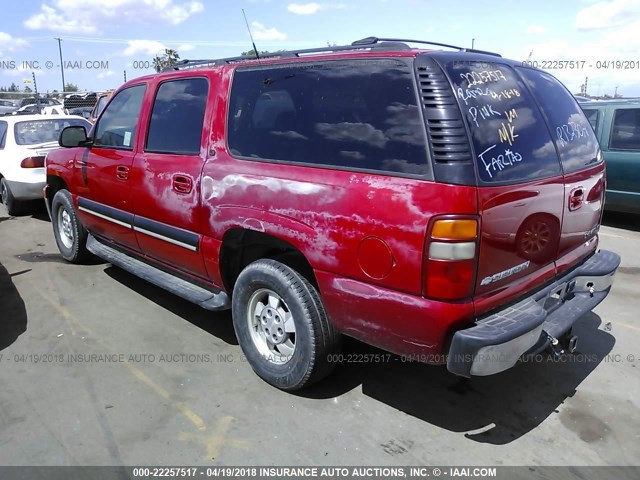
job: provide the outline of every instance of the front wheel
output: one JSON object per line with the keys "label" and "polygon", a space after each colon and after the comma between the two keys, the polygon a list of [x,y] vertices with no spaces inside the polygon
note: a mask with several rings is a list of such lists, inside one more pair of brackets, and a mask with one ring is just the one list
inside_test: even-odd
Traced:
{"label": "front wheel", "polygon": [[59,190],[53,198],[51,211],[54,234],[59,250],[63,258],[72,263],[79,263],[88,257],[89,253],[86,247],[87,233],[79,220],[71,198],[71,194],[66,190]]}
{"label": "front wheel", "polygon": [[234,329],[243,352],[256,374],[272,385],[284,390],[297,390],[318,381],[330,373],[334,365],[329,357],[339,349],[339,336],[330,323],[319,295],[314,286],[295,270],[275,260],[263,259],[250,264],[240,274],[234,287],[232,306]]}

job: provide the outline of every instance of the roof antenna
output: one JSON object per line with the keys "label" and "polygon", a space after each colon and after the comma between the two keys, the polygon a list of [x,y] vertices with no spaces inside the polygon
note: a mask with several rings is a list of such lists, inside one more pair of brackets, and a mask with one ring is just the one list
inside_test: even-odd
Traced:
{"label": "roof antenna", "polygon": [[259,54],[253,39],[250,27],[249,26],[246,15],[244,9],[242,9],[242,12],[244,17],[245,23],[249,33],[252,44],[255,54],[257,60],[260,60]]}

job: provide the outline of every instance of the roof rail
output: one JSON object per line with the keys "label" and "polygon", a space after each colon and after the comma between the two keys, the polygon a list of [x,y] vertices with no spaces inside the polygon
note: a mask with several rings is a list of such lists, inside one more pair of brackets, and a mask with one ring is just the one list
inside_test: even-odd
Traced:
{"label": "roof rail", "polygon": [[494,56],[501,57],[501,55],[497,53],[488,51],[473,49],[437,42],[419,40],[409,39],[385,38],[373,37],[367,37],[363,39],[358,40],[352,43],[353,46],[363,46],[379,44],[381,42],[390,42],[413,43],[431,45],[455,49],[460,51],[467,52],[486,54]]}
{"label": "roof rail", "polygon": [[249,60],[257,60],[271,58],[293,58],[301,55],[328,52],[334,52],[364,49],[386,50],[394,48],[406,50],[410,47],[405,43],[414,43],[438,46],[455,49],[459,51],[486,54],[501,57],[497,53],[480,50],[472,49],[436,42],[416,40],[370,37],[365,38],[355,41],[349,45],[337,46],[332,46],[295,50],[287,50],[272,52],[261,53],[259,59],[254,55],[245,55],[215,59],[185,60],[180,61],[169,67],[165,67],[162,71],[168,71],[200,67],[226,64]]}

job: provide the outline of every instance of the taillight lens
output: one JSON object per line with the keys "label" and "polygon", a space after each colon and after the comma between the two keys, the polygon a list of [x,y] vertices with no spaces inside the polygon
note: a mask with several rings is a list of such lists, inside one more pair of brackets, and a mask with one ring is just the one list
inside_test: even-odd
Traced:
{"label": "taillight lens", "polygon": [[28,157],[22,160],[21,164],[20,164],[22,168],[44,168],[45,156],[34,156],[32,157]]}
{"label": "taillight lens", "polygon": [[433,222],[427,236],[428,248],[426,252],[425,271],[425,284],[424,293],[427,297],[439,300],[456,300],[468,297],[473,293],[478,241],[478,220],[474,218],[455,218],[449,217],[444,219],[438,219]]}

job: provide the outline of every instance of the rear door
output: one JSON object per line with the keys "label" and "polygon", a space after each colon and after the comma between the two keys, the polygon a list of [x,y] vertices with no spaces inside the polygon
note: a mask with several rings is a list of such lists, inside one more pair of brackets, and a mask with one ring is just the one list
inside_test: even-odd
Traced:
{"label": "rear door", "polygon": [[616,210],[640,213],[640,152],[640,106],[636,104],[611,108],[612,112],[611,126],[609,137],[606,141],[607,147],[606,157],[607,169],[607,201]]}
{"label": "rear door", "polygon": [[201,212],[200,180],[203,166],[208,154],[207,142],[210,127],[203,129],[206,111],[208,111],[207,126],[211,123],[212,109],[206,109],[210,81],[205,76],[169,79],[159,84],[153,101],[147,135],[143,150],[135,159],[132,177],[132,197],[135,208],[134,228],[139,246],[147,256],[199,276],[206,276],[203,260],[200,250]]}
{"label": "rear door", "polygon": [[471,135],[478,180],[478,202],[481,219],[481,238],[476,280],[477,314],[514,295],[520,295],[529,287],[533,287],[555,275],[555,265],[561,233],[565,195],[564,181],[558,156],[549,130],[534,100],[514,68],[491,58],[489,61],[450,61],[446,67]]}
{"label": "rear door", "polygon": [[559,273],[575,264],[580,259],[594,251],[597,245],[597,233],[602,213],[605,182],[605,170],[597,138],[586,117],[574,98],[560,82],[546,72],[525,68],[519,70],[538,103],[550,129],[562,166],[564,177],[564,194],[562,224],[558,255],[556,265]]}

